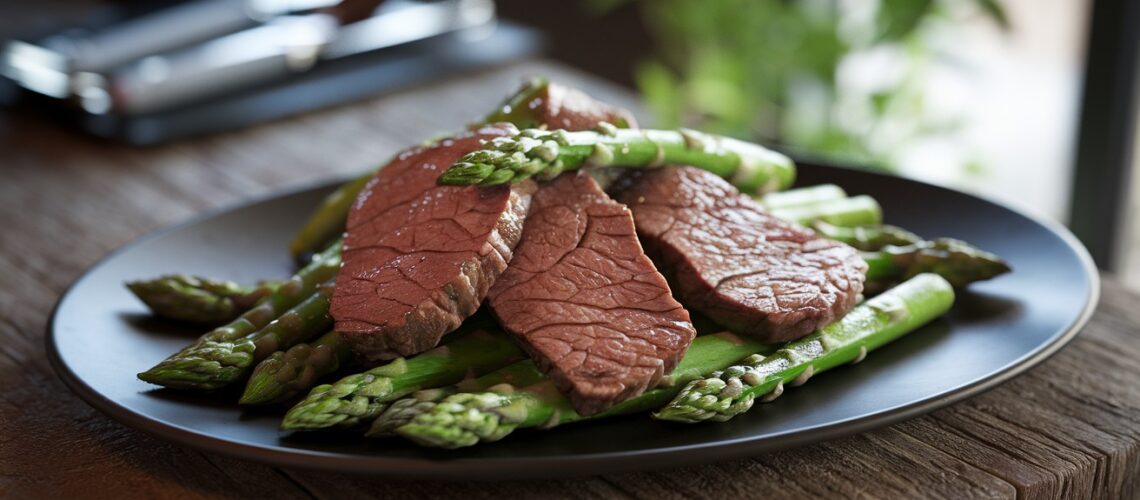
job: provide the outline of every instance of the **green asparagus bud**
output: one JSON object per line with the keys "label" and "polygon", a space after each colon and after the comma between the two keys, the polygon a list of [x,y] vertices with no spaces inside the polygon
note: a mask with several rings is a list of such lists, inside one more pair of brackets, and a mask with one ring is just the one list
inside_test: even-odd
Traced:
{"label": "green asparagus bud", "polygon": [[931,241],[924,241],[904,246],[886,246],[876,252],[864,252],[863,256],[868,265],[867,282],[887,283],[901,281],[922,273],[935,273],[943,277],[954,286],[960,288],[977,281],[987,280],[1010,271],[1009,265],[997,255],[979,249],[959,240],[944,238]]}
{"label": "green asparagus bud", "polygon": [[455,448],[469,446],[482,442],[491,442],[496,441],[509,434],[516,428],[525,416],[525,400],[513,399],[508,395],[487,392],[485,393],[462,393],[454,395],[435,405],[429,412],[419,415],[410,422],[397,429],[397,433],[422,445],[445,448]]}
{"label": "green asparagus bud", "polygon": [[430,412],[442,400],[456,393],[474,393],[488,391],[496,391],[511,392],[514,387],[528,387],[546,380],[545,376],[530,359],[526,359],[474,379],[468,379],[455,385],[418,391],[407,397],[393,402],[373,423],[366,435],[370,437],[383,437],[393,434],[396,429],[410,422],[419,415]]}
{"label": "green asparagus bud", "polygon": [[525,356],[507,334],[485,321],[469,320],[458,331],[450,335],[446,344],[406,360],[400,358],[388,364],[361,373],[350,375],[334,383],[315,387],[305,399],[288,411],[280,427],[285,430],[313,430],[329,428],[351,428],[373,421],[386,407],[389,402],[421,389],[443,386],[456,383],[471,373],[480,374],[511,364]]}
{"label": "green asparagus bud", "polygon": [[254,287],[244,286],[228,281],[214,280],[180,274],[164,276],[154,279],[129,282],[125,285],[156,315],[169,319],[212,325],[224,324],[234,319],[254,305],[258,301],[275,290],[281,284],[277,283],[264,283]]}
{"label": "green asparagus bud", "polygon": [[[211,390],[223,387],[241,378],[249,366],[258,347],[255,342],[261,329],[291,308],[312,295],[321,283],[333,279],[339,268],[341,244],[337,242],[315,257],[312,262],[264,298],[254,307],[236,319],[203,335],[198,341],[168,358],[149,370],[137,376],[144,381],[172,388],[194,390]],[[267,356],[272,351],[262,353]]]}
{"label": "green asparagus bud", "polygon": [[456,394],[459,390],[454,386],[420,390],[406,397],[392,402],[373,422],[370,428],[365,435],[374,438],[389,436],[398,428],[410,422],[421,414],[429,413],[440,402],[447,397]]}
{"label": "green asparagus bud", "polygon": [[491,139],[484,148],[464,156],[439,177],[440,184],[469,185],[493,185],[520,181],[532,177],[542,180],[552,179],[563,172],[585,167],[609,167],[654,168],[669,164],[683,164],[705,169],[728,179],[744,192],[755,194],[786,188],[794,178],[794,165],[787,157],[757,145],[725,137],[684,129],[675,131],[619,129],[609,124],[601,123],[597,131],[568,132],[564,130],[525,129],[514,135]]}
{"label": "green asparagus bud", "polygon": [[353,352],[336,331],[330,331],[312,343],[304,343],[294,346],[286,351],[277,351],[261,362],[254,370],[239,403],[249,405],[264,405],[285,402],[310,390],[322,377],[335,372],[353,361]]}
{"label": "green asparagus bud", "polygon": [[771,355],[747,357],[741,364],[730,367],[707,378],[691,382],[666,406],[653,415],[658,419],[690,423],[708,420],[725,421],[750,409],[756,398],[773,399],[782,393],[785,384],[800,385],[816,374],[842,364],[859,361],[870,351],[918,328],[948,311],[954,301],[954,292],[949,282],[935,274],[921,274],[898,286],[857,306],[840,320],[806,337],[789,343]]}

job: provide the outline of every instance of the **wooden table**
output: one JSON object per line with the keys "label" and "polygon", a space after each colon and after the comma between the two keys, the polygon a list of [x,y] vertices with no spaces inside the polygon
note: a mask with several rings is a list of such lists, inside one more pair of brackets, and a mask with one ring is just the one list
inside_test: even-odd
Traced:
{"label": "wooden table", "polygon": [[422,496],[520,498],[536,496],[653,498],[802,496],[823,497],[1088,497],[1135,498],[1140,490],[1140,296],[1126,291],[1112,276],[1105,276],[1101,306],[1086,329],[1072,344],[1050,360],[996,390],[929,415],[874,432],[756,458],[681,469],[543,482],[448,483],[381,480],[264,466],[170,445],[112,421],[70,394],[49,367],[44,354],[43,332],[51,307],[72,280],[102,255],[146,232],[200,213],[284,188],[362,170],[406,145],[457,127],[480,114],[526,75],[545,74],[622,105],[633,103],[631,94],[555,64],[534,62],[394,94],[359,105],[343,107],[238,132],[149,149],[135,149],[86,138],[32,115],[0,115],[0,315],[0,496],[56,498],[89,497],[273,497]]}

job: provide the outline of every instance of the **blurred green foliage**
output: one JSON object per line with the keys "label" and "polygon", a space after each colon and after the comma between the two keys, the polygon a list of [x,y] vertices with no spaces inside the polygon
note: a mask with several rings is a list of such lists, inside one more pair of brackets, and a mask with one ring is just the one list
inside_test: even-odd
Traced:
{"label": "blurred green foliage", "polygon": [[[996,0],[592,0],[586,6],[599,14],[629,2],[636,2],[657,45],[657,55],[635,68],[637,84],[662,127],[684,125],[723,134],[781,144],[795,149],[889,168],[900,145],[919,137],[951,132],[960,125],[956,119],[929,119],[925,112],[924,77],[935,54],[925,33],[931,24],[954,28],[953,24],[980,17],[1008,29],[1008,18]],[[889,75],[878,75],[877,83],[856,88],[841,83],[840,67],[854,55],[877,53],[891,59]]]}

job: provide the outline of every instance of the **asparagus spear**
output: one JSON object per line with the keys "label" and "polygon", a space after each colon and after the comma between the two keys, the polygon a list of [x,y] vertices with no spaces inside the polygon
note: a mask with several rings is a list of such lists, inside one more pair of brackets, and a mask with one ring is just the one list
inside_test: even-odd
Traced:
{"label": "asparagus spear", "polygon": [[811,222],[810,227],[820,235],[826,238],[842,242],[864,251],[874,251],[879,250],[888,245],[901,246],[914,244],[924,241],[920,237],[899,227],[888,225],[863,225],[847,227],[837,226],[821,220]]}
{"label": "asparagus spear", "polygon": [[374,176],[376,170],[371,170],[347,182],[325,197],[317,208],[295,234],[289,245],[290,254],[296,259],[303,259],[305,255],[316,251],[329,242],[341,236],[345,228],[347,216],[352,204],[359,193]]}
{"label": "asparagus spear", "polygon": [[[579,415],[548,379],[541,375],[529,360],[512,367],[514,383],[501,384],[494,373],[465,386],[420,393],[404,403],[396,403],[378,419],[369,435],[379,435],[392,432],[426,446],[449,448],[470,446],[480,442],[498,440],[518,428],[542,427],[546,428],[582,420],[646,411],[662,405],[687,382],[728,366],[745,356],[772,350],[767,345],[726,332],[697,337],[679,365],[658,387],[621,403],[602,413],[587,418]],[[482,387],[490,387],[482,392],[458,392]]]}
{"label": "asparagus spear", "polygon": [[817,185],[797,188],[784,191],[768,193],[758,199],[762,206],[769,211],[793,207],[809,205],[843,199],[848,197],[845,191],[839,186],[832,184]]}
{"label": "asparagus spear", "polygon": [[313,430],[329,428],[351,428],[370,421],[378,416],[390,402],[420,389],[443,386],[456,383],[471,373],[483,373],[500,368],[524,357],[522,352],[508,335],[486,321],[473,321],[469,320],[456,332],[450,335],[446,344],[408,359],[399,358],[388,364],[360,373],[348,376],[334,383],[315,387],[305,399],[288,411],[280,427],[285,430]]}
{"label": "asparagus spear", "polygon": [[229,281],[215,280],[181,274],[164,276],[153,279],[128,282],[126,286],[156,315],[170,319],[213,325],[223,324],[232,320],[247,310],[264,297],[272,293],[281,284],[276,282],[263,283],[256,286],[243,286]]}
{"label": "asparagus spear", "polygon": [[[205,334],[193,344],[176,353],[149,370],[137,376],[144,381],[173,388],[197,390],[211,390],[225,386],[244,374],[255,353],[266,355],[277,349],[265,350],[282,343],[275,339],[263,341],[260,346],[255,344],[259,331],[287,310],[303,301],[307,303],[320,284],[334,278],[339,268],[341,245],[339,240],[323,252],[314,257],[313,261],[264,298],[254,307],[236,319]],[[306,318],[321,314],[319,299],[315,299],[315,310],[307,309],[303,312]],[[327,317],[327,297],[323,313]]]}
{"label": "asparagus spear", "polygon": [[920,274],[898,286],[859,305],[840,320],[808,336],[787,344],[769,356],[751,355],[742,362],[704,379],[689,382],[669,404],[654,414],[657,419],[691,423],[708,420],[725,421],[750,409],[757,397],[768,401],[780,395],[785,384],[798,385],[807,381],[812,375],[842,364],[859,361],[870,351],[916,329],[946,312],[954,302],[954,292],[950,283],[936,274]]}
{"label": "asparagus spear", "polygon": [[441,401],[457,393],[500,392],[510,392],[515,387],[525,387],[545,381],[546,377],[530,359],[525,359],[477,378],[467,380],[455,385],[417,391],[405,397],[392,402],[373,422],[366,436],[371,437],[384,437],[392,435],[395,429],[408,423],[421,414],[428,412]]}
{"label": "asparagus spear", "polygon": [[684,164],[702,168],[726,178],[746,193],[759,194],[784,188],[791,184],[795,172],[793,163],[785,156],[757,145],[725,137],[684,129],[673,131],[641,129],[621,129],[602,123],[596,131],[569,132],[562,130],[525,129],[511,136],[493,138],[481,149],[464,156],[441,175],[438,181],[442,184],[467,185],[494,185],[520,181],[532,177],[548,181],[563,172],[587,166],[653,168],[668,164]]}
{"label": "asparagus spear", "polygon": [[484,124],[493,123],[511,123],[520,128],[538,128],[543,125],[541,116],[536,112],[536,108],[527,105],[529,103],[546,95],[550,83],[544,78],[533,78],[524,83],[520,89],[505,99],[499,106],[480,121],[470,126],[476,128]]}
{"label": "asparagus spear", "polygon": [[276,351],[256,366],[238,403],[250,405],[261,405],[285,402],[309,390],[321,378],[340,369],[353,361],[353,352],[336,331],[330,331],[312,343],[297,344],[286,351]]}
{"label": "asparagus spear", "polygon": [[971,283],[992,278],[1010,271],[1009,265],[996,255],[979,249],[959,240],[947,238],[942,238],[932,241],[921,241],[907,246],[898,246],[888,245],[876,252],[863,252],[863,258],[868,264],[867,278],[869,285],[895,282],[907,279],[922,273],[935,273],[947,280],[955,287],[963,287]]}
{"label": "asparagus spear", "polygon": [[882,220],[882,211],[880,206],[874,198],[866,195],[859,195],[854,197],[823,201],[812,204],[773,209],[769,212],[776,217],[806,225],[821,221],[832,225],[844,227],[881,224]]}

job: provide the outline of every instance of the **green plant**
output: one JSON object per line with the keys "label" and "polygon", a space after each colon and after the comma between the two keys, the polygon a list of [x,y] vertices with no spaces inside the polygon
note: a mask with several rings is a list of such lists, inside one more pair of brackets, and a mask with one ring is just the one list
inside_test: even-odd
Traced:
{"label": "green plant", "polygon": [[[635,68],[637,84],[661,126],[693,126],[716,133],[783,144],[793,148],[846,158],[888,168],[899,145],[918,137],[953,131],[959,124],[957,119],[931,119],[925,111],[924,78],[936,53],[928,41],[931,28],[954,31],[956,23],[981,16],[1007,29],[1009,23],[998,0],[886,0],[872,1],[810,0],[641,0],[636,2],[657,45],[657,55]],[[840,78],[841,68],[859,57],[884,56],[892,62],[890,74],[875,75],[875,84],[854,89]],[[631,0],[591,0],[587,7],[601,13]]]}

